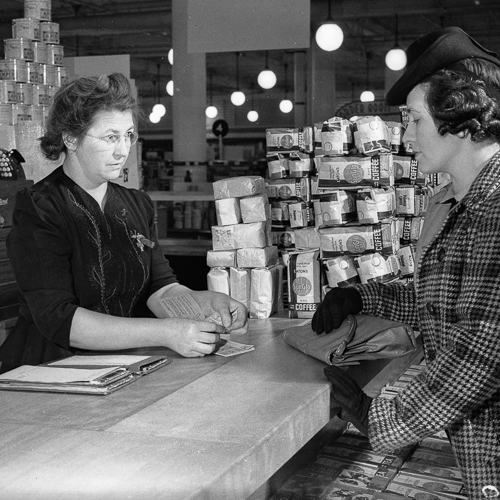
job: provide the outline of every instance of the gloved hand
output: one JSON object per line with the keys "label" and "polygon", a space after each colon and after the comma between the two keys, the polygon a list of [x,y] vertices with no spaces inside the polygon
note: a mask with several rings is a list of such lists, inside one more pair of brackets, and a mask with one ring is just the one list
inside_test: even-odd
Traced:
{"label": "gloved hand", "polygon": [[332,384],[331,394],[332,402],[332,406],[341,408],[339,416],[342,420],[350,422],[363,434],[368,435],[368,413],[372,398],[365,394],[353,378],[340,368],[335,366],[328,366],[324,371],[326,376]]}
{"label": "gloved hand", "polygon": [[329,333],[334,329],[339,328],[346,317],[350,314],[357,314],[362,310],[363,306],[361,295],[355,288],[348,287],[346,288],[334,288],[328,292],[316,311],[312,320],[312,328],[317,334],[321,334],[322,332]]}

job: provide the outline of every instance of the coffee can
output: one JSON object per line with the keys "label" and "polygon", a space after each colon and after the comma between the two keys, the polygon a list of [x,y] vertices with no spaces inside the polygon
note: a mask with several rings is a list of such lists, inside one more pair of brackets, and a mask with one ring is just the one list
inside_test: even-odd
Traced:
{"label": "coffee can", "polygon": [[56,86],[60,87],[68,83],[69,81],[67,68],[64,66],[58,66],[57,65],[56,70],[57,75],[56,76],[57,82]]}
{"label": "coffee can", "polygon": [[47,85],[41,84],[33,84],[33,104],[40,106],[49,106],[49,97]]}
{"label": "coffee can", "polygon": [[52,65],[61,66],[63,65],[64,49],[63,45],[53,44],[47,44],[47,63]]}
{"label": "coffee can", "polygon": [[13,80],[17,82],[27,82],[27,65],[26,61],[19,59],[5,59],[0,61],[0,80]]}
{"label": "coffee can", "polygon": [[21,59],[27,61],[33,61],[33,53],[32,40],[25,38],[13,38],[11,39],[5,39],[4,42],[5,55],[5,59]]}
{"label": "coffee can", "polygon": [[33,18],[44,21],[51,21],[51,0],[24,0],[24,16],[28,18]]}
{"label": "coffee can", "polygon": [[21,83],[17,82],[16,85],[16,99],[18,104],[33,105],[33,84],[29,83]]}
{"label": "coffee can", "polygon": [[33,114],[33,121],[39,123],[43,126],[45,122],[44,107],[42,106],[34,105],[32,106]]}
{"label": "coffee can", "polygon": [[26,38],[32,40],[40,40],[40,21],[36,19],[32,18],[19,18],[12,20],[12,34],[13,38]]}
{"label": "coffee can", "polygon": [[41,41],[50,44],[60,44],[59,29],[59,23],[52,22],[48,21],[41,21],[40,24],[41,37]]}
{"label": "coffee can", "polygon": [[48,45],[46,43],[38,41],[33,41],[32,44],[34,57],[33,58],[33,62],[45,64],[49,63],[48,62],[48,58],[47,49]]}
{"label": "coffee can", "polygon": [[40,72],[39,73],[39,82],[46,85],[53,86],[57,84],[57,67],[51,64],[40,64],[39,67]]}
{"label": "coffee can", "polygon": [[14,104],[0,103],[0,124],[10,125],[14,125],[13,112],[13,108]]}
{"label": "coffee can", "polygon": [[33,106],[24,104],[15,104],[14,107],[14,124],[33,121]]}
{"label": "coffee can", "polygon": [[51,106],[53,98],[58,88],[59,87],[53,86],[51,86],[47,85],[46,94],[47,92],[47,105]]}
{"label": "coffee can", "polygon": [[16,82],[12,80],[0,80],[0,103],[9,104],[13,104],[17,103]]}
{"label": "coffee can", "polygon": [[40,65],[39,63],[31,62],[27,62],[26,65],[27,77],[27,81],[28,83],[37,84],[39,83],[39,75],[40,71],[39,67]]}

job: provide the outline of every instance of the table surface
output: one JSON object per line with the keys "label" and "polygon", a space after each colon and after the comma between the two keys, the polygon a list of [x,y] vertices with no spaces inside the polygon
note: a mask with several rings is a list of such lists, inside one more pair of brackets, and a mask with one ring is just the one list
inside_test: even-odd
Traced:
{"label": "table surface", "polygon": [[[229,358],[213,355],[202,358],[184,358],[165,348],[141,349],[144,354],[165,354],[173,360],[170,364],[107,396],[98,396],[0,391],[0,498],[8,500],[153,499],[173,499],[234,500],[247,498],[330,421],[329,384],[323,373],[324,364],[301,353],[283,342],[280,335],[283,329],[299,322],[282,316],[250,321],[249,333],[232,339],[255,345],[255,351]],[[359,368],[358,381],[375,391],[373,373],[395,368],[386,360],[370,370]]]}

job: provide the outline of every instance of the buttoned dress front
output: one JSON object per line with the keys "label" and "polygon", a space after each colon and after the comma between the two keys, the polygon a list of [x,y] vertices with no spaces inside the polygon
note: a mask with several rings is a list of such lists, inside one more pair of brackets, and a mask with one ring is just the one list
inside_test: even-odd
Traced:
{"label": "buttoned dress front", "polygon": [[417,262],[414,286],[373,283],[357,287],[363,298],[363,312],[405,322],[419,330],[422,336],[427,369],[393,400],[378,398],[373,400],[369,413],[369,438],[375,450],[387,452],[401,446],[417,442],[441,429],[447,429],[470,499],[485,498],[500,487],[500,152],[482,170],[463,199],[450,209],[442,203],[447,199],[446,191],[438,193],[432,200],[426,216],[431,224],[443,219],[442,227],[437,231],[423,229],[421,255]]}

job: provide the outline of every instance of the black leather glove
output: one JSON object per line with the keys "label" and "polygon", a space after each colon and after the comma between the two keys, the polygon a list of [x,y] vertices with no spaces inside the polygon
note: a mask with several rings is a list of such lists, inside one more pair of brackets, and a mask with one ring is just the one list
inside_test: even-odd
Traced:
{"label": "black leather glove", "polygon": [[355,288],[349,287],[345,288],[334,288],[328,292],[316,311],[312,320],[312,329],[318,334],[324,333],[329,333],[334,329],[339,328],[346,317],[350,314],[357,314],[362,310],[363,306],[361,295]]}
{"label": "black leather glove", "polygon": [[372,398],[366,395],[359,386],[355,380],[339,367],[329,366],[324,371],[326,376],[332,384],[331,394],[332,406],[340,408],[339,417],[343,420],[350,422],[363,434],[368,435],[368,413]]}

